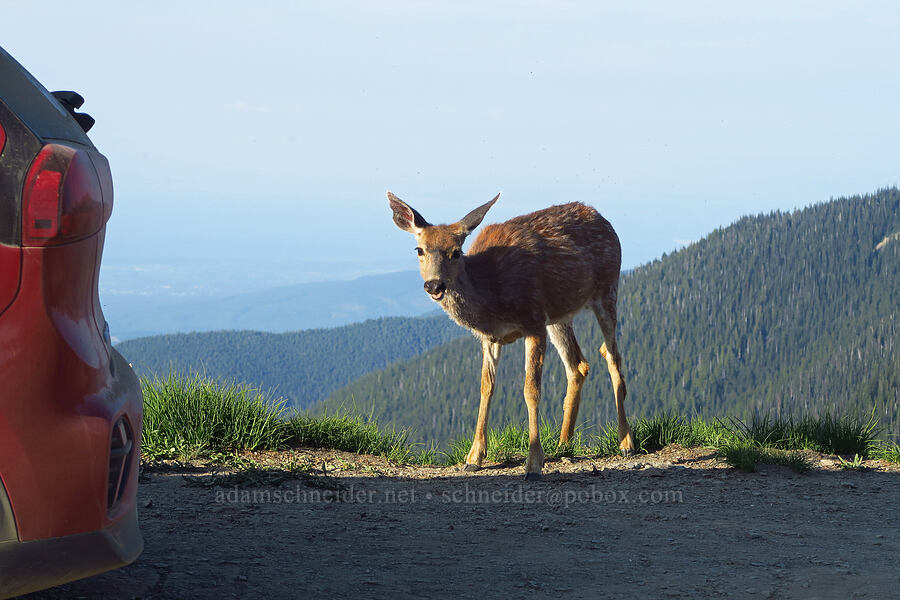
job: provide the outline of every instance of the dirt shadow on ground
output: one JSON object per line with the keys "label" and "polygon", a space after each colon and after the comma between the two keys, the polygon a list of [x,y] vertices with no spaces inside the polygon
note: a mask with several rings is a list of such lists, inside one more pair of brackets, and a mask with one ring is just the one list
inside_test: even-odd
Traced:
{"label": "dirt shadow on ground", "polygon": [[[709,450],[672,448],[632,458],[567,458],[548,461],[541,481],[525,483],[521,463],[497,465],[472,474],[455,467],[396,466],[380,458],[311,449],[255,455],[254,460],[271,466],[250,474],[217,467],[174,465],[145,472],[139,492],[140,519],[146,547],[141,557],[129,567],[28,596],[35,599],[76,598],[511,598],[534,597],[591,598],[626,595],[661,598],[725,597],[730,598],[884,598],[900,586],[900,517],[895,505],[900,493],[900,470],[880,463],[868,463],[868,471],[844,470],[830,457],[813,457],[815,468],[804,476],[780,467],[761,467],[758,473],[744,473],[723,465]],[[308,465],[303,470],[276,465]]]}

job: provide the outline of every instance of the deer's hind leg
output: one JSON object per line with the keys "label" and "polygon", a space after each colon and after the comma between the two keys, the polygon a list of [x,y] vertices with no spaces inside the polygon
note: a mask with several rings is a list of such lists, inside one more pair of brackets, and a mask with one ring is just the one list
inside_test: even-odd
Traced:
{"label": "deer's hind leg", "polygon": [[567,387],[564,402],[564,413],[559,442],[561,446],[570,442],[573,435],[580,405],[582,384],[589,371],[589,366],[579,346],[572,327],[571,321],[564,323],[553,324],[547,327],[548,335],[564,364],[567,376]]}
{"label": "deer's hind leg", "polygon": [[524,394],[528,415],[529,437],[529,449],[526,461],[526,480],[535,480],[540,478],[544,460],[544,456],[540,440],[539,405],[541,397],[541,388],[544,353],[546,349],[546,334],[542,332],[537,335],[530,335],[525,337],[525,359],[526,357]]}
{"label": "deer's hind leg", "polygon": [[606,360],[615,396],[620,444],[620,448],[623,454],[627,456],[633,454],[636,450],[632,432],[626,417],[624,403],[627,391],[625,381],[621,371],[621,356],[618,350],[616,340],[616,307],[617,291],[614,287],[609,293],[591,306],[600,325],[604,338],[604,343],[600,349],[600,353]]}
{"label": "deer's hind leg", "polygon": [[480,469],[487,452],[486,431],[490,404],[494,389],[495,383],[496,366],[500,356],[501,344],[483,340],[482,345],[483,355],[480,394],[480,403],[475,433],[472,446],[465,459],[465,471],[475,471]]}

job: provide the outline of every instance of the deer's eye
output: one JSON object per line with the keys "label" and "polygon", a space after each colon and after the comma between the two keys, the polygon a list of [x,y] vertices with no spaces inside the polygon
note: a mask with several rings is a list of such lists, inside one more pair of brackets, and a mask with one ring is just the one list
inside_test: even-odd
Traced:
{"label": "deer's eye", "polygon": [[421,247],[416,247],[415,250],[418,256],[420,257],[424,256],[425,252],[424,251]]}
{"label": "deer's eye", "polygon": [[459,259],[461,255],[461,251],[458,249],[456,249],[451,252],[450,257],[451,260],[455,260]]}

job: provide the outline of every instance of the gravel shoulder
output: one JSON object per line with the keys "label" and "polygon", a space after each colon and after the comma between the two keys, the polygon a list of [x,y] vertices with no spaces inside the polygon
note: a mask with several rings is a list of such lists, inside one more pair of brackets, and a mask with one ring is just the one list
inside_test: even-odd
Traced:
{"label": "gravel shoulder", "polygon": [[630,595],[651,598],[885,598],[900,590],[900,467],[868,460],[865,470],[842,470],[836,458],[811,455],[815,469],[803,476],[781,467],[761,466],[759,473],[740,473],[714,458],[709,450],[670,446],[657,453],[630,458],[579,458],[548,461],[540,482],[524,482],[522,464],[491,465],[475,474],[453,467],[397,467],[377,457],[308,449],[253,455],[254,461],[315,467],[302,477],[281,470],[252,475],[196,465],[158,466],[144,472],[138,498],[145,550],[134,565],[28,596],[34,599],[79,598],[454,598],[591,598]]}

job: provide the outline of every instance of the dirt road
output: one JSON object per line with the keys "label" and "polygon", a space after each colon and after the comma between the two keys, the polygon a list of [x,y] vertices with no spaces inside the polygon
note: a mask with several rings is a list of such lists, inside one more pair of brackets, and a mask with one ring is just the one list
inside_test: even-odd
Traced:
{"label": "dirt road", "polygon": [[323,465],[318,476],[279,480],[276,474],[266,486],[240,476],[188,468],[145,473],[140,490],[141,524],[146,546],[140,558],[129,567],[33,595],[27,598],[476,598],[590,598],[613,597],[666,598],[888,598],[900,594],[900,468],[871,462],[868,471],[845,471],[827,457],[814,457],[814,471],[804,476],[776,466],[746,474],[729,468],[704,450],[671,447],[655,454],[628,459],[581,459],[547,462],[541,482],[524,482],[521,464],[488,468],[474,474],[447,467],[397,467],[377,458],[312,450],[294,451],[291,458],[302,464]]}

